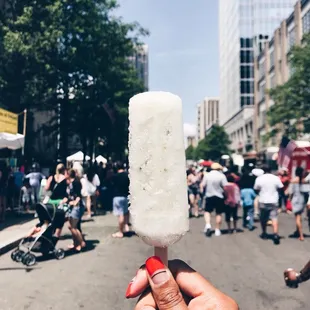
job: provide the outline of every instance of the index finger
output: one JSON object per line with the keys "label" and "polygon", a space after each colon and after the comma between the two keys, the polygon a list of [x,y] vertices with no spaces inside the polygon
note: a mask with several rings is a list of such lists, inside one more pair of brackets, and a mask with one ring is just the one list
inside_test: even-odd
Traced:
{"label": "index finger", "polygon": [[[181,290],[185,294],[190,297],[197,297],[209,292],[209,296],[215,293],[221,293],[209,282],[193,269],[188,265],[184,262],[180,260],[173,260],[168,262],[169,268]],[[143,265],[139,270],[135,278],[133,283],[131,285],[131,289],[130,293],[126,298],[134,298],[140,295],[149,285],[147,273]]]}

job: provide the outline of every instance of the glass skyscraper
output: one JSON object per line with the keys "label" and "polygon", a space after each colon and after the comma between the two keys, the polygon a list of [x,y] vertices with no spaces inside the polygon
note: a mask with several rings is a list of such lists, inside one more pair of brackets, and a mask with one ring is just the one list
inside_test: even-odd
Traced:
{"label": "glass skyscraper", "polygon": [[219,0],[220,57],[220,123],[224,124],[228,121],[244,106],[250,106],[254,104],[254,58],[263,47],[263,43],[272,37],[275,29],[279,27],[282,20],[289,16],[292,13],[296,0]]}

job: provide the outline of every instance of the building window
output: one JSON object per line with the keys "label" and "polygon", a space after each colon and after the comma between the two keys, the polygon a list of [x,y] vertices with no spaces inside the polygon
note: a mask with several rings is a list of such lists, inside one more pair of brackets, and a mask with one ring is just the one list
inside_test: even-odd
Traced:
{"label": "building window", "polygon": [[270,81],[270,88],[272,89],[276,87],[276,78],[275,74],[271,76]]}
{"label": "building window", "polygon": [[266,122],[266,111],[262,111],[260,114],[260,120],[259,124],[260,128],[264,127]]}
{"label": "building window", "polygon": [[303,34],[309,33],[310,31],[310,9],[304,16],[302,19],[302,30]]}
{"label": "building window", "polygon": [[240,86],[241,94],[253,94],[254,82],[252,81],[247,80],[245,81],[241,81]]}
{"label": "building window", "polygon": [[244,48],[249,48],[249,49],[253,47],[253,40],[249,38],[241,38],[240,40],[240,44],[241,48],[246,49]]}
{"label": "building window", "polygon": [[270,69],[272,69],[274,67],[275,63],[275,58],[274,60],[275,54],[273,49],[270,54]]}
{"label": "building window", "polygon": [[258,85],[259,93],[259,102],[261,102],[265,97],[265,93],[266,85],[267,84],[263,83]]}
{"label": "building window", "polygon": [[241,99],[241,107],[246,106],[253,105],[254,103],[254,97],[246,96],[242,96]]}
{"label": "building window", "polygon": [[263,78],[265,75],[265,60],[259,63],[259,79]]}
{"label": "building window", "polygon": [[253,51],[249,50],[241,50],[240,53],[240,62],[241,64],[244,63],[246,64],[253,63],[254,59],[253,58]]}
{"label": "building window", "polygon": [[254,78],[254,67],[250,65],[241,65],[240,68],[240,73],[241,79],[249,79]]}
{"label": "building window", "polygon": [[295,31],[295,27],[291,29],[288,34],[288,52],[295,44],[296,35]]}

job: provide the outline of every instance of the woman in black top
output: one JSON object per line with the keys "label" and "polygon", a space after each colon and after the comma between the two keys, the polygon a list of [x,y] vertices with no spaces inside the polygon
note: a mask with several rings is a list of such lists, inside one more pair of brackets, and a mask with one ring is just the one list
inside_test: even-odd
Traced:
{"label": "woman in black top", "polygon": [[[51,192],[49,203],[60,204],[67,201],[67,186],[66,171],[67,173],[65,166],[62,164],[58,164],[56,168],[56,172],[54,176],[50,176],[47,181],[46,185],[45,190]],[[64,214],[58,213],[56,213],[56,216],[60,218],[55,218],[54,222],[55,224],[55,236],[59,238],[61,234],[62,228],[64,224],[65,220]]]}

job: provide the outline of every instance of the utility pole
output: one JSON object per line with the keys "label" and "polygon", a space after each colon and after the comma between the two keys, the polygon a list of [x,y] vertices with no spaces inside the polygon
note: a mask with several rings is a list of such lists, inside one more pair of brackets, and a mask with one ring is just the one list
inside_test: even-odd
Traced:
{"label": "utility pole", "polygon": [[24,145],[22,149],[22,154],[24,157],[25,149],[26,134],[27,128],[27,109],[25,109],[23,113],[24,113],[23,126],[23,131],[24,141]]}

